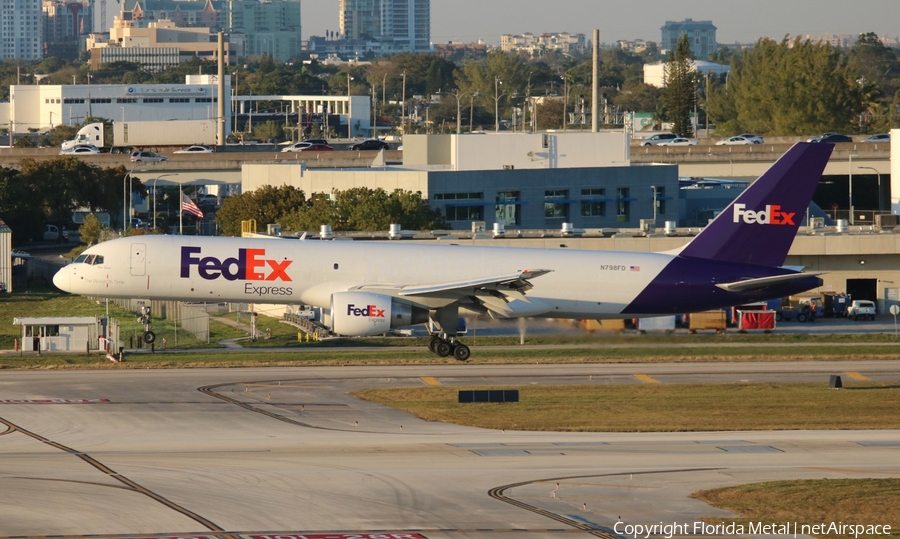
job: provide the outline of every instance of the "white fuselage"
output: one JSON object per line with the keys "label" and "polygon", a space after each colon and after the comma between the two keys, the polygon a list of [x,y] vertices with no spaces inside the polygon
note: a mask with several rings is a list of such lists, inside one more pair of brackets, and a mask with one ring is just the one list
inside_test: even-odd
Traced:
{"label": "white fuselage", "polygon": [[332,294],[360,287],[429,285],[508,274],[525,270],[552,270],[532,280],[533,289],[526,294],[533,307],[514,312],[511,316],[538,316],[568,318],[615,318],[675,258],[669,254],[558,249],[506,248],[451,245],[429,245],[395,242],[363,242],[163,236],[134,236],[106,242],[86,250],[85,255],[102,255],[102,262],[70,264],[54,280],[62,289],[85,296],[212,302],[303,304],[329,308]]}

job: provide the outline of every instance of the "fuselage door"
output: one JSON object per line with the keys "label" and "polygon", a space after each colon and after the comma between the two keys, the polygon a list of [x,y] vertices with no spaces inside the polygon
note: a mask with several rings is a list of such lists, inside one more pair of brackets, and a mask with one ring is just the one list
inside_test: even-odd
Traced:
{"label": "fuselage door", "polygon": [[146,272],[146,246],[142,243],[133,243],[131,246],[130,262],[131,274],[133,276],[143,276]]}

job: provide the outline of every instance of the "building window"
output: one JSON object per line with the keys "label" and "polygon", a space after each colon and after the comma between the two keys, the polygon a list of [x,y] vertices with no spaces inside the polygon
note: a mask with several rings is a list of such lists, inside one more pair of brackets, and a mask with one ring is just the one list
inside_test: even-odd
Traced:
{"label": "building window", "polygon": [[495,222],[507,225],[517,225],[521,224],[520,200],[520,192],[516,191],[506,191],[504,192],[498,192],[496,196],[495,215]]}
{"label": "building window", "polygon": [[163,98],[143,98],[143,103],[162,103],[164,102]]}
{"label": "building window", "polygon": [[659,215],[665,215],[666,211],[665,191],[665,187],[661,186],[657,186],[655,189],[655,195],[656,213]]}
{"label": "building window", "polygon": [[188,103],[190,102],[190,98],[169,98],[169,103]]}
{"label": "building window", "polygon": [[545,214],[545,218],[552,219],[568,219],[569,215],[569,203],[564,200],[568,198],[568,190],[546,190],[544,206]]}
{"label": "building window", "polygon": [[483,200],[483,192],[465,192],[463,193],[437,193],[433,196],[435,200]]}
{"label": "building window", "polygon": [[594,188],[592,189],[581,189],[581,195],[586,199],[581,202],[581,215],[584,217],[603,217],[606,213],[606,202],[598,199],[602,199],[605,195],[605,189],[601,188]]}
{"label": "building window", "polygon": [[137,103],[137,98],[117,98],[117,103]]}
{"label": "building window", "polygon": [[630,221],[630,200],[629,196],[630,192],[629,188],[617,188],[617,221],[624,222]]}
{"label": "building window", "polygon": [[484,206],[446,206],[446,217],[448,221],[480,221],[484,220]]}

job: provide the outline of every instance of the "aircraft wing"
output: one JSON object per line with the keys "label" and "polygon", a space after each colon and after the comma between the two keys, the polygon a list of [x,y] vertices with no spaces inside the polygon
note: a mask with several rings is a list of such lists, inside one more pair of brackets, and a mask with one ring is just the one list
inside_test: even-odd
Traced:
{"label": "aircraft wing", "polygon": [[794,280],[820,275],[822,273],[796,273],[792,274],[781,275],[751,279],[729,283],[721,283],[716,285],[717,287],[730,292],[744,292],[756,289],[765,288],[772,285],[787,282]]}
{"label": "aircraft wing", "polygon": [[533,303],[524,295],[534,287],[529,280],[545,275],[553,270],[540,269],[538,270],[524,270],[513,273],[459,281],[392,287],[381,285],[361,286],[358,290],[371,290],[389,294],[398,297],[405,297],[422,305],[443,306],[458,302],[481,305],[485,310],[504,316],[508,316],[517,309],[513,302]]}

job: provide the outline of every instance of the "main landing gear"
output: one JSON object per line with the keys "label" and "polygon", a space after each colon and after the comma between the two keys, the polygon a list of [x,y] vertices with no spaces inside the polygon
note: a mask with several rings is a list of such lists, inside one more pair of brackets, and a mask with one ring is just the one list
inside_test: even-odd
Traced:
{"label": "main landing gear", "polygon": [[465,345],[455,340],[455,337],[447,337],[446,334],[432,335],[429,344],[429,348],[431,352],[443,357],[452,356],[459,361],[465,361],[469,359],[470,355],[470,349]]}

